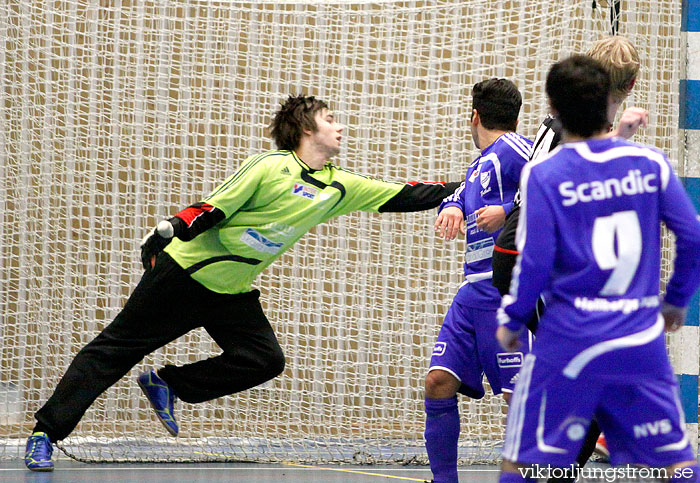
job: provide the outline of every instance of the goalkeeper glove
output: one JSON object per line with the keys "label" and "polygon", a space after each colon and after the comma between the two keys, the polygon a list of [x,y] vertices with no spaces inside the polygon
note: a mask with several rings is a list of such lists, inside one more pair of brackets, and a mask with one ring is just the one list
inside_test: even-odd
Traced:
{"label": "goalkeeper glove", "polygon": [[148,271],[152,269],[155,263],[155,258],[171,241],[174,234],[174,226],[167,220],[160,221],[156,228],[145,236],[142,241],[140,246],[141,250],[141,260],[145,270]]}

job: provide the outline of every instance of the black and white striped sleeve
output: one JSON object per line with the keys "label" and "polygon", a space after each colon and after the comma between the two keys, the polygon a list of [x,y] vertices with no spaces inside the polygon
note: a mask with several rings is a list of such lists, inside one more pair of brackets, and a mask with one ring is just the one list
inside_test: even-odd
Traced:
{"label": "black and white striped sleeve", "polygon": [[562,128],[560,121],[549,114],[546,119],[541,124],[536,135],[529,159],[533,160],[548,153],[553,149],[561,142]]}

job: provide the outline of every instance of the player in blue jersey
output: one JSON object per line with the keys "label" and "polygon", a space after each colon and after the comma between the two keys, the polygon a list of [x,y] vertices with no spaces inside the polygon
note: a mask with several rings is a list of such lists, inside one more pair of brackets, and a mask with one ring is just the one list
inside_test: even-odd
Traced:
{"label": "player in blue jersey", "polygon": [[[682,325],[690,298],[700,284],[700,221],[692,204],[664,155],[655,149],[607,135],[607,112],[610,89],[609,75],[598,62],[586,56],[573,56],[552,66],[545,85],[553,112],[562,121],[564,142],[548,156],[527,164],[521,178],[522,207],[516,238],[519,255],[509,293],[503,300],[497,337],[504,350],[515,350],[540,293],[546,293],[547,309],[539,324],[532,351],[524,360],[509,412],[500,482],[536,481],[519,471],[532,465],[571,468],[594,415],[607,438],[612,463],[666,468],[673,481],[696,481],[698,469],[695,453],[686,436],[677,383],[666,353],[664,327],[673,331]],[[676,261],[663,301],[659,300],[660,278],[660,221],[676,234]]]}
{"label": "player in blue jersey", "polygon": [[471,131],[476,146],[482,152],[468,168],[465,180],[455,193],[443,201],[435,226],[441,236],[451,241],[459,232],[466,235],[466,261],[464,265],[465,278],[448,311],[435,344],[425,385],[425,406],[426,416],[425,441],[435,483],[457,482],[457,446],[460,432],[457,393],[478,399],[484,396],[483,377],[485,372],[494,394],[511,393],[524,353],[523,349],[513,354],[500,350],[493,336],[497,326],[496,313],[500,303],[500,295],[491,283],[491,257],[497,233],[494,226],[512,207],[522,168],[528,159],[531,142],[515,132],[522,99],[517,87],[509,80],[493,78],[476,84],[473,88]]}
{"label": "player in blue jersey", "polygon": [[[639,73],[640,63],[639,53],[629,39],[619,35],[604,37],[595,42],[585,54],[600,62],[609,74],[611,87],[608,110],[608,117],[611,127],[618,109],[632,91]],[[512,273],[518,253],[515,244],[515,236],[520,212],[519,194],[516,194],[514,207],[508,215],[494,247],[492,282],[503,296],[509,292]],[[536,160],[541,156],[545,156],[561,142],[562,130],[561,122],[555,117],[549,114],[540,126],[536,135],[530,155],[530,160]],[[639,128],[646,126],[648,115],[646,110],[631,106],[623,112],[617,126],[609,135],[630,139]],[[594,419],[590,427],[577,460],[577,465],[583,467],[594,451],[608,461],[610,457],[603,437]],[[528,327],[534,332],[539,317],[543,312],[544,304],[541,300],[536,312]],[[549,483],[573,483],[574,478],[549,478]]]}

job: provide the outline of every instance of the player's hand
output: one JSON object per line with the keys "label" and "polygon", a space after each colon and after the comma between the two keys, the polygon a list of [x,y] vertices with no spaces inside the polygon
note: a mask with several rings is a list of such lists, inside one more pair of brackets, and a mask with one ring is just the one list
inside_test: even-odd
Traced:
{"label": "player's hand", "polygon": [[520,348],[521,344],[519,337],[520,332],[511,330],[505,326],[500,326],[497,328],[496,337],[500,346],[505,350],[509,352],[513,352]]}
{"label": "player's hand", "polygon": [[455,206],[451,206],[442,210],[436,219],[434,227],[435,231],[439,231],[439,236],[447,240],[451,240],[456,237],[458,232],[464,235],[466,235],[464,215],[461,209]]}
{"label": "player's hand", "polygon": [[481,208],[475,212],[478,216],[476,220],[477,228],[488,233],[492,233],[504,226],[506,214],[505,213],[505,209],[500,205],[490,205]]}
{"label": "player's hand", "polygon": [[166,220],[162,220],[155,229],[147,234],[140,243],[141,253],[141,259],[144,269],[149,272],[154,266],[157,255],[169,244],[172,239],[174,233],[174,229],[171,223]]}
{"label": "player's hand", "polygon": [[665,303],[662,304],[661,313],[665,323],[666,332],[674,332],[684,325],[686,317],[687,308],[678,307]]}
{"label": "player's hand", "polygon": [[637,131],[641,127],[647,127],[649,112],[644,109],[636,107],[626,108],[622,115],[618,127],[612,131],[611,135],[621,137],[625,139],[631,138]]}

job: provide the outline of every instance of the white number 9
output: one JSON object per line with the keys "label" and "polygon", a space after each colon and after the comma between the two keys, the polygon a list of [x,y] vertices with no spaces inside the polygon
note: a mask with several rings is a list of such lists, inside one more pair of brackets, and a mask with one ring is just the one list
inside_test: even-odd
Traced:
{"label": "white number 9", "polygon": [[594,223],[592,237],[592,247],[596,262],[601,270],[613,270],[605,285],[599,294],[605,296],[625,294],[636,273],[641,256],[642,246],[641,229],[636,211],[621,211],[608,216],[597,218]]}

